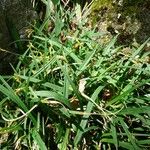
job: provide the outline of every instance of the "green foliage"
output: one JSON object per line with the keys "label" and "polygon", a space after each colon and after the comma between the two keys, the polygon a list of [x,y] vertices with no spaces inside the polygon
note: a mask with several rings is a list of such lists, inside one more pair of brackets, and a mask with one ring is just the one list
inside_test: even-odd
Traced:
{"label": "green foliage", "polygon": [[[63,10],[63,7],[59,6],[61,9],[51,16],[49,22],[49,26],[51,25],[51,31],[48,32],[47,25],[45,22],[38,28],[35,27],[32,39],[29,43],[27,51],[21,56],[17,66],[14,70],[14,75],[7,77],[0,77],[1,84],[0,87],[1,95],[0,110],[1,115],[0,120],[1,148],[12,149],[58,149],[62,150],[67,149],[143,149],[149,147],[150,127],[149,117],[150,113],[149,97],[150,87],[150,65],[147,60],[149,53],[144,52],[144,47],[148,41],[138,48],[134,47],[129,48],[130,53],[126,52],[124,47],[115,47],[117,36],[113,38],[110,42],[105,45],[100,43],[101,34],[97,33],[95,29],[89,28],[85,20],[77,20],[76,12],[69,10]],[[61,24],[61,31],[58,27],[58,24]]]}

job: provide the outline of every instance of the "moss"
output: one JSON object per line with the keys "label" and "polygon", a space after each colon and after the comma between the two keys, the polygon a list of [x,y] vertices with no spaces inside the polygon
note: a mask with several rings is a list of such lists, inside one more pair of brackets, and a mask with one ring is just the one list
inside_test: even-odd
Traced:
{"label": "moss", "polygon": [[137,1],[131,0],[122,0],[124,1],[118,0],[114,1],[110,0],[95,0],[93,3],[92,7],[91,18],[91,22],[93,26],[97,27],[98,31],[106,33],[108,35],[110,34],[114,36],[115,35],[119,33],[121,35],[119,39],[118,38],[119,43],[127,44],[127,45],[133,42],[133,40],[138,41],[136,42],[141,43],[145,41],[149,36],[150,35],[148,31],[149,31],[150,27],[149,28],[150,22],[149,24],[150,16],[150,0],[135,0]]}
{"label": "moss", "polygon": [[102,8],[103,7],[112,7],[112,0],[95,0],[92,5],[92,10],[95,11],[93,10],[98,10]]}
{"label": "moss", "polygon": [[[91,16],[92,24],[94,25],[102,18],[105,13],[107,13],[109,15],[109,12],[112,12],[112,9],[114,12],[114,8],[112,0],[95,0],[92,5],[92,9]],[[107,17],[109,18],[109,16]]]}

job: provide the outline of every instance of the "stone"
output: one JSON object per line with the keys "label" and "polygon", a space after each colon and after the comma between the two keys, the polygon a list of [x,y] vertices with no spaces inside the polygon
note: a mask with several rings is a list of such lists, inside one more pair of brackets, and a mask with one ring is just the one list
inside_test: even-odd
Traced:
{"label": "stone", "polygon": [[[12,30],[11,26],[15,27],[16,30],[21,39],[24,38],[22,39],[26,38],[24,35],[27,28],[29,28],[29,23],[32,23],[33,19],[34,21],[36,17],[36,13],[34,10],[32,5],[31,0],[1,0],[0,3],[0,21],[1,19],[0,26],[0,74],[10,72],[10,63],[14,64],[15,61],[17,56],[13,53],[19,53],[19,49],[16,49],[14,42],[15,42],[10,33],[11,29]],[[6,19],[9,17],[11,20],[12,25],[9,27],[6,21]]]}

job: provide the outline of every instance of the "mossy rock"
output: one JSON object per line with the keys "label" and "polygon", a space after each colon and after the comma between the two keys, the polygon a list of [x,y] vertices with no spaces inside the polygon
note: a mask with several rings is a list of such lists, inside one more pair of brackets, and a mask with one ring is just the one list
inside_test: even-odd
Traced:
{"label": "mossy rock", "polygon": [[102,8],[103,7],[107,7],[111,8],[112,6],[112,0],[95,0],[92,5],[92,10],[98,10]]}
{"label": "mossy rock", "polygon": [[140,44],[147,40],[150,35],[150,1],[148,0],[135,0],[137,1],[131,0],[118,0],[114,1],[110,0],[96,0],[98,1],[94,1],[92,7],[91,18],[93,26],[96,26],[100,32],[106,32],[106,35],[111,37],[117,34],[121,34],[118,37],[118,44],[129,45],[133,43],[133,42],[137,42]]}

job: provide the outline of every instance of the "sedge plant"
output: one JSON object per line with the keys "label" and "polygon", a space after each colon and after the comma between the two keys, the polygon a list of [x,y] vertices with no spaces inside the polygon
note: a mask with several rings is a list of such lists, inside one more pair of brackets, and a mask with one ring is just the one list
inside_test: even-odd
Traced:
{"label": "sedge plant", "polygon": [[30,42],[28,44],[28,48],[24,54],[20,56],[18,64],[14,69],[14,74],[8,77],[4,76],[0,78],[0,92],[1,96],[0,107],[0,143],[2,149],[39,149],[43,150],[50,149],[58,149],[62,150],[73,149],[104,149],[135,149],[137,150],[149,148],[150,127],[150,123],[149,119],[150,111],[149,101],[150,97],[150,75],[149,52],[144,52],[144,48],[149,39],[139,47],[132,46],[127,48],[115,44],[117,36],[112,39],[106,44],[98,42],[102,34],[97,32],[97,30],[88,26],[87,20],[77,20],[76,9],[66,9],[58,3],[55,7],[55,13],[50,14],[48,21],[42,23],[40,28],[35,26]]}

